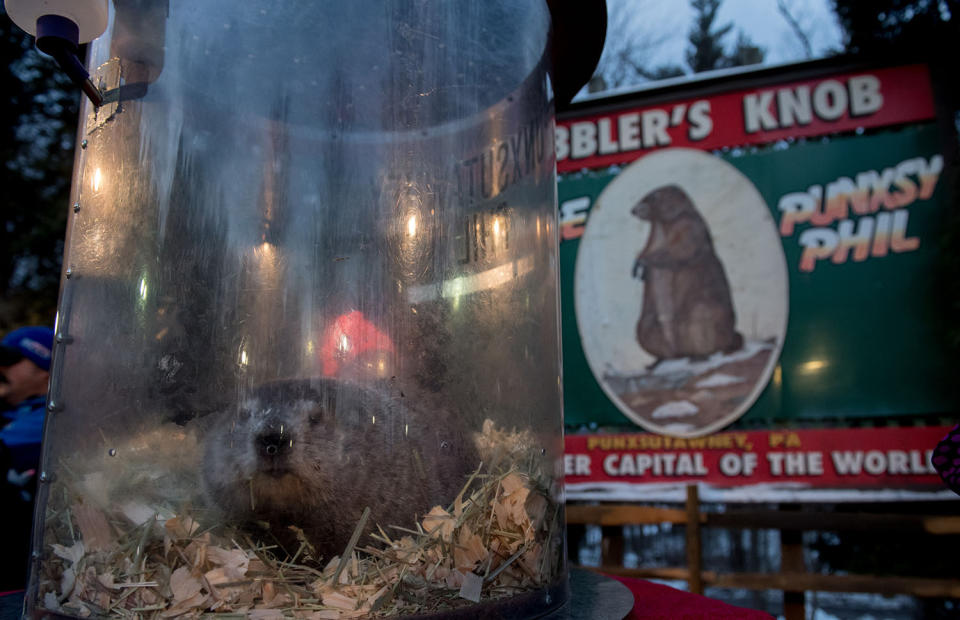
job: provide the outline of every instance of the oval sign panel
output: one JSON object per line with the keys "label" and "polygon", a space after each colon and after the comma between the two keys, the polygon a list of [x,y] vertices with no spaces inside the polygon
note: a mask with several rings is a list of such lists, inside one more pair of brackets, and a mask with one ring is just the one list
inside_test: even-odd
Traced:
{"label": "oval sign panel", "polygon": [[651,153],[627,167],[602,191],[591,211],[579,248],[575,276],[575,299],[578,327],[588,364],[603,390],[625,415],[648,431],[690,437],[714,432],[739,418],[759,396],[774,370],[783,344],[788,318],[788,284],[785,255],[770,210],[751,181],[726,161],[698,150],[675,148]]}

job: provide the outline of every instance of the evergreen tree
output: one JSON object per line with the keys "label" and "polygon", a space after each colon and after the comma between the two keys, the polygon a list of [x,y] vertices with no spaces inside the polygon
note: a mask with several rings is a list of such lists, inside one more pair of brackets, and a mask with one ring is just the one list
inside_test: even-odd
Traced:
{"label": "evergreen tree", "polygon": [[737,40],[731,53],[727,53],[723,40],[733,29],[733,23],[728,23],[715,28],[715,23],[722,0],[691,0],[691,6],[695,12],[694,23],[689,35],[690,46],[686,55],[687,62],[694,72],[708,71],[717,69],[763,63],[765,52],[746,35],[742,31],[738,32]]}
{"label": "evergreen tree", "polygon": [[3,198],[0,220],[0,332],[5,332],[16,326],[29,323],[52,323],[55,311],[68,205],[79,98],[79,91],[59,71],[52,60],[38,53],[33,46],[33,39],[12,23],[4,11],[0,9],[0,56],[4,68],[0,73],[0,117],[4,121],[0,127],[0,156],[4,162],[0,169],[0,186]]}
{"label": "evergreen tree", "polygon": [[694,23],[689,35],[690,47],[687,52],[686,59],[688,64],[694,72],[708,71],[719,68],[725,65],[726,56],[722,39],[732,30],[734,24],[728,23],[715,28],[714,23],[722,0],[691,0],[690,4],[695,12]]}
{"label": "evergreen tree", "polygon": [[744,33],[740,32],[734,49],[732,53],[726,57],[726,66],[732,67],[739,66],[743,66],[762,63],[764,58],[764,50],[758,46],[748,37]]}
{"label": "evergreen tree", "polygon": [[846,52],[873,58],[898,58],[902,60],[904,56],[934,62],[940,59],[951,60],[955,57],[956,38],[960,35],[960,0],[875,0],[867,3],[856,0],[833,0],[834,9],[845,33]]}

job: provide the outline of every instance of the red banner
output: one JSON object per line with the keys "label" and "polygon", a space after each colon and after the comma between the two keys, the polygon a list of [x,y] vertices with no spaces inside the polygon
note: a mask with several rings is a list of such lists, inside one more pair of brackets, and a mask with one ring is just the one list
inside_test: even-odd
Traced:
{"label": "red banner", "polygon": [[686,147],[709,150],[723,147],[762,144],[788,138],[809,137],[931,119],[935,113],[927,68],[921,64],[826,76],[822,78],[724,93],[702,98],[674,101],[657,106],[627,108],[614,112],[560,120],[556,128],[557,168],[560,173],[587,168],[596,168],[633,161],[651,150],[667,147]]}
{"label": "red banner", "polygon": [[769,483],[798,483],[811,488],[846,488],[935,489],[944,488],[929,459],[938,441],[946,435],[950,427],[909,427],[902,428],[833,429],[732,432],[715,434],[699,438],[677,438],[647,433],[588,435],[568,435],[565,440],[564,470],[567,485],[590,483],[647,484],[705,482],[714,487],[728,487]]}

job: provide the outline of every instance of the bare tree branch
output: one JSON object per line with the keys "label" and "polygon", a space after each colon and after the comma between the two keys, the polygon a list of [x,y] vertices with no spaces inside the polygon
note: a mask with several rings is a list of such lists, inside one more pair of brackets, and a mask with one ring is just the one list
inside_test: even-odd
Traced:
{"label": "bare tree branch", "polygon": [[643,18],[655,12],[659,4],[654,0],[635,0],[626,2],[621,0],[608,2],[608,20],[607,43],[595,73],[594,81],[601,82],[604,88],[613,88],[641,83],[658,76],[658,68],[653,66],[651,59],[671,37],[671,28],[665,27],[662,23]]}
{"label": "bare tree branch", "polygon": [[812,47],[808,36],[803,30],[796,18],[792,15],[784,0],[777,0],[777,9],[787,22],[803,46],[805,57],[809,59],[813,57]]}

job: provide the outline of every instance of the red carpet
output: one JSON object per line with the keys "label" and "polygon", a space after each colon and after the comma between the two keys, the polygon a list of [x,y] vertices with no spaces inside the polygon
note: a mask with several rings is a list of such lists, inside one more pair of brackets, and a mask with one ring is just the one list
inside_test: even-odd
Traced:
{"label": "red carpet", "polygon": [[734,606],[703,596],[686,592],[667,586],[639,579],[610,576],[627,586],[633,594],[635,601],[633,611],[626,618],[633,620],[768,620],[774,617],[765,612]]}

